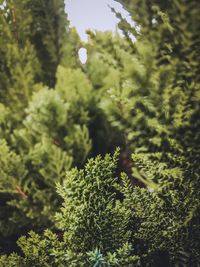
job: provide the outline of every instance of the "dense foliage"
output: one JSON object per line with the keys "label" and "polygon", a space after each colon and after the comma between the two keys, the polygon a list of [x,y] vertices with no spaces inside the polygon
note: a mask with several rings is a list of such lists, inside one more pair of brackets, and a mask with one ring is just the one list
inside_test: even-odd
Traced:
{"label": "dense foliage", "polygon": [[[23,1],[6,1],[1,9],[0,26],[0,159],[0,248],[1,254],[0,265],[9,267],[50,266],[125,266],[175,266],[196,267],[200,266],[200,195],[199,191],[200,179],[200,120],[200,62],[200,36],[200,6],[197,0],[166,0],[128,0],[120,1],[130,13],[135,24],[135,29],[114,10],[124,35],[88,31],[89,40],[87,44],[82,44],[75,30],[69,29],[62,1]],[[88,59],[85,65],[80,64],[77,55],[78,50],[82,45],[87,49]],[[113,155],[95,156],[116,150]],[[18,248],[15,244],[15,240],[22,235],[17,242]],[[121,147],[115,150],[116,145]]]}
{"label": "dense foliage", "polygon": [[[82,166],[91,148],[91,142],[88,129],[89,118],[88,113],[88,106],[92,103],[91,87],[86,77],[79,68],[79,63],[73,58],[73,54],[78,48],[79,38],[74,30],[65,32],[65,28],[68,24],[64,9],[63,1],[48,1],[48,6],[46,1],[25,1],[6,1],[1,11],[0,24],[1,30],[0,55],[1,67],[0,90],[1,99],[0,108],[0,135],[1,139],[0,148],[0,165],[1,173],[0,188],[1,202],[0,230],[1,250],[13,249],[10,243],[27,230],[34,229],[40,230],[52,225],[52,221],[61,199],[56,196],[55,182],[63,179],[65,172],[73,166]],[[54,89],[47,87],[55,84]],[[57,38],[58,31],[62,33]],[[78,47],[73,47],[75,42]],[[83,90],[85,96],[83,101]]]}

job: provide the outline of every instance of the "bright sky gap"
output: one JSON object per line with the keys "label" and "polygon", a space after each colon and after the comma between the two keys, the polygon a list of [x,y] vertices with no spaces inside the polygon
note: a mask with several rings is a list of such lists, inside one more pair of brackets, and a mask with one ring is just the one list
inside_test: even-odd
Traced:
{"label": "bright sky gap", "polygon": [[110,9],[112,6],[116,11],[121,13],[126,20],[133,25],[133,23],[129,14],[122,6],[122,5],[117,2],[113,0],[65,0],[65,5],[66,5],[65,9],[67,14],[70,21],[70,25],[76,28],[80,36],[83,41],[87,41],[87,34],[84,32],[88,29],[100,31],[110,31],[115,32],[117,29],[117,23],[120,21],[116,17],[114,13]]}

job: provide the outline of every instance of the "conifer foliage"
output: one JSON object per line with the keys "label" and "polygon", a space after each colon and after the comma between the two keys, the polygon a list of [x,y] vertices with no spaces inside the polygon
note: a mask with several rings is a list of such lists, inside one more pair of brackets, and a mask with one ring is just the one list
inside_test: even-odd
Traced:
{"label": "conifer foliage", "polygon": [[[91,148],[88,126],[88,106],[92,98],[90,94],[91,87],[85,76],[75,63],[76,59],[70,59],[72,51],[77,50],[73,46],[75,38],[77,47],[79,43],[75,31],[65,30],[67,18],[64,12],[64,4],[61,0],[48,2],[47,10],[45,1],[24,1],[6,1],[2,2],[0,22],[1,31],[0,38],[1,67],[0,92],[1,96],[0,103],[1,114],[0,123],[1,150],[0,168],[2,173],[0,182],[1,208],[0,225],[0,250],[12,250],[12,240],[31,229],[40,229],[52,225],[52,219],[60,201],[56,194],[55,183],[62,180],[67,170],[76,165],[80,167],[84,162]],[[80,100],[85,89],[85,98],[80,107]],[[54,35],[58,33],[56,26],[60,29],[59,39]],[[70,81],[65,77],[70,73]],[[57,65],[63,63],[57,71]],[[82,77],[77,79],[77,73]],[[47,85],[54,86],[54,88],[47,87]],[[41,15],[47,11],[46,16]],[[76,92],[72,96],[70,92]],[[82,84],[84,88],[77,84]],[[52,78],[51,82],[48,77]]]}
{"label": "conifer foliage", "polygon": [[[129,12],[135,24],[135,29],[113,9],[120,21],[119,26],[125,35],[88,31],[89,42],[81,45],[86,47],[88,54],[87,63],[81,67],[75,54],[81,43],[75,31],[65,30],[68,25],[62,1],[5,1],[0,20],[1,31],[0,36],[0,76],[0,206],[1,210],[0,221],[0,266],[16,267],[43,266],[74,267],[99,266],[134,266],[156,267],[163,266],[200,267],[200,196],[199,192],[200,178],[200,124],[199,120],[200,110],[200,71],[199,54],[200,6],[197,0],[186,1],[182,0],[167,1],[128,0],[120,1]],[[113,153],[95,156],[99,153],[112,152],[117,145],[121,147]],[[17,242],[17,249],[14,241],[22,235]],[[26,15],[26,19],[22,20],[22,15]],[[92,155],[97,157],[88,159]]]}

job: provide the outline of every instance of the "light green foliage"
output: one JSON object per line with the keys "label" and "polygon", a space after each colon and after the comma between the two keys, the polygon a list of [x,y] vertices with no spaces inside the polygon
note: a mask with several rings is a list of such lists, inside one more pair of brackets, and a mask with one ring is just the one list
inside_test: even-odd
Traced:
{"label": "light green foliage", "polygon": [[[48,90],[48,88],[43,89],[45,90],[40,90],[40,91],[33,95],[32,101],[30,103],[26,112],[27,114],[25,121],[25,123],[30,130],[30,131],[38,133],[48,133],[50,128],[53,131],[58,128],[64,126],[67,120],[67,116],[68,106],[59,96],[56,91],[52,90]],[[54,132],[51,134],[55,134]]]}
{"label": "light green foliage", "polygon": [[92,93],[92,88],[89,80],[85,74],[80,70],[82,69],[72,69],[59,66],[57,72],[57,80],[56,89],[64,100],[70,102],[68,103],[72,104],[76,103],[77,110],[80,104],[88,106],[93,97],[94,97]]}
{"label": "light green foliage", "polygon": [[[138,266],[139,262],[139,257],[135,255],[135,249],[127,242],[130,238],[130,233],[128,226],[130,216],[124,208],[122,203],[120,203],[116,186],[119,182],[119,179],[114,177],[119,151],[117,150],[113,157],[106,155],[104,159],[99,156],[95,159],[90,159],[83,170],[73,169],[67,173],[62,185],[58,183],[58,192],[62,197],[64,202],[60,212],[57,213],[56,220],[61,231],[54,235],[50,230],[46,230],[43,235],[39,235],[31,231],[28,237],[20,237],[18,244],[23,253],[23,257],[12,254],[8,257],[2,256],[0,259],[1,266],[6,266],[7,263],[16,266],[67,266],[73,267],[84,266]],[[103,255],[99,252],[103,250]]]}
{"label": "light green foliage", "polygon": [[66,266],[73,267],[87,267],[85,266],[108,267],[112,266],[115,267],[120,266],[129,267],[140,266],[138,261],[139,257],[135,256],[131,256],[132,250],[131,246],[128,244],[123,245],[123,247],[118,249],[116,252],[112,253],[108,252],[104,257],[98,249],[92,251],[85,254],[80,253],[75,255],[72,251],[68,250],[65,243],[60,241],[57,236],[48,230],[44,233],[42,237],[32,232],[29,233],[29,238],[21,237],[18,242],[18,244],[23,251],[24,257],[21,257],[13,252],[9,257],[3,256],[0,257],[0,263],[2,267],[21,267],[36,266],[41,267],[46,266],[50,267],[57,266],[62,267]]}
{"label": "light green foliage", "polygon": [[57,217],[59,228],[65,231],[64,238],[69,248],[75,251],[87,251],[93,249],[97,246],[105,252],[120,246],[121,243],[128,238],[125,232],[126,224],[120,224],[123,217],[123,209],[120,209],[121,205],[116,200],[116,193],[114,187],[114,185],[117,179],[113,177],[113,173],[116,166],[116,162],[118,154],[117,151],[114,155],[113,159],[107,155],[104,160],[99,157],[89,160],[84,169],[85,170],[80,170],[74,169],[70,172],[68,172],[63,184],[63,186],[58,185],[58,191],[64,201],[62,212],[57,214]]}
{"label": "light green foliage", "polygon": [[[59,65],[57,73],[57,80],[56,89],[61,97],[69,103],[69,109],[71,110],[73,106],[73,116],[75,120],[81,124],[83,123],[88,125],[89,134],[92,140],[92,150],[93,156],[101,152],[104,153],[107,151],[109,146],[113,139],[112,132],[110,126],[107,122],[105,115],[100,108],[99,105],[101,94],[99,95],[98,91],[94,90],[94,85],[90,78],[88,77],[88,73],[85,73],[85,71],[78,68],[74,69],[65,68]],[[88,140],[87,139],[87,131],[84,130],[85,134],[83,135],[76,135],[76,131],[71,131],[75,139],[77,136],[77,142],[82,143],[84,148],[84,139]]]}
{"label": "light green foliage", "polygon": [[89,31],[88,33],[89,37],[89,43],[85,45],[88,51],[88,60],[86,66],[87,72],[90,79],[95,89],[100,89],[102,88],[107,89],[107,85],[111,87],[119,82],[120,78],[119,68],[120,68],[119,64],[120,59],[124,61],[123,56],[128,54],[124,50],[130,51],[129,45],[118,35],[113,36],[112,33],[108,32],[104,33],[98,32],[95,34]]}
{"label": "light green foliage", "polygon": [[76,118],[77,122],[83,123],[87,123],[89,119],[88,116],[88,112],[91,108],[95,101],[93,92],[92,91],[92,87],[90,82],[85,74],[79,68],[75,69],[66,68],[61,66],[59,66],[57,72],[57,79],[56,90],[64,101],[67,101],[70,110],[73,106],[73,110],[74,118]]}
{"label": "light green foliage", "polygon": [[100,250],[96,249],[95,250],[88,253],[87,253],[89,257],[90,262],[94,264],[93,266],[98,267],[107,267],[114,266],[129,267],[140,266],[139,263],[139,257],[137,256],[132,256],[131,253],[133,249],[132,248],[128,243],[125,243],[124,245],[115,252],[113,253],[108,252],[105,256],[102,254],[101,254]]}
{"label": "light green foliage", "polygon": [[[78,114],[77,109],[77,104],[76,100],[79,92],[74,96],[74,102],[71,97],[70,102],[63,99],[57,90],[50,90],[47,88],[38,88],[39,91],[34,93],[32,98],[26,111],[26,115],[21,126],[14,130],[14,133],[10,136],[12,147],[21,157],[19,164],[25,167],[26,175],[22,177],[15,176],[11,178],[18,184],[20,178],[20,187],[22,184],[22,193],[25,189],[27,195],[26,199],[17,199],[11,195],[8,202],[4,202],[5,208],[12,207],[9,219],[12,223],[10,234],[19,232],[22,226],[30,228],[42,228],[46,225],[52,225],[53,216],[57,208],[60,201],[55,192],[55,186],[56,182],[62,181],[65,175],[65,172],[75,165],[80,166],[83,164],[89,153],[91,148],[91,142],[87,126],[88,117],[86,111],[87,105],[83,105],[82,112]],[[9,183],[12,183],[10,176],[5,176],[5,180]],[[2,119],[2,127],[6,116],[6,112]],[[6,186],[4,189],[9,195],[10,193]],[[62,82],[59,81],[60,88],[62,88]],[[1,109],[5,110],[3,104]],[[3,221],[8,219],[2,217]],[[73,81],[75,87],[76,82]]]}
{"label": "light green foliage", "polygon": [[[134,44],[134,48],[129,48],[129,44],[124,40],[116,36],[112,40],[106,35],[104,36],[98,35],[92,37],[99,42],[99,47],[96,48],[95,54],[99,56],[99,61],[103,62],[107,71],[106,75],[102,76],[101,95],[102,95],[100,104],[99,104],[106,114],[113,127],[123,133],[122,137],[124,145],[130,149],[130,146],[135,147],[143,148],[144,143],[150,142],[152,136],[152,142],[157,142],[159,146],[159,138],[153,139],[155,133],[162,134],[164,128],[155,118],[158,114],[161,116],[163,112],[163,105],[167,110],[167,106],[162,104],[166,97],[162,95],[162,90],[169,85],[173,78],[173,67],[161,66],[159,73],[157,70],[156,51],[149,42],[138,42]],[[102,38],[106,42],[105,49],[102,43]],[[89,53],[92,61],[93,55]],[[166,94],[170,94],[167,89]],[[144,136],[149,136],[145,140]]]}
{"label": "light green foliage", "polygon": [[[81,41],[79,36],[75,28],[70,27],[70,28],[67,29],[67,38],[66,42],[63,43],[62,51],[63,55],[64,56],[60,57],[60,65],[61,65],[67,68],[71,68],[75,69],[80,67],[80,60],[77,55],[78,55],[78,52],[82,45],[81,46]],[[65,16],[67,15],[66,13]]]}
{"label": "light green foliage", "polygon": [[[64,155],[66,150],[68,154],[68,158],[74,156],[76,164],[81,164],[84,160],[90,149],[90,143],[89,136],[86,125],[88,119],[87,117],[87,113],[83,110],[82,114],[77,114],[76,103],[66,101],[62,98],[57,90],[49,90],[46,87],[35,94],[26,111],[27,115],[24,120],[24,127],[15,131],[14,136],[16,139],[16,143],[22,142],[20,146],[15,148],[18,149],[23,148],[23,151],[29,148],[31,157],[36,158],[41,152],[41,156],[46,150],[46,157],[56,157],[56,153],[48,153],[51,151],[63,151]],[[65,159],[62,166],[67,168]],[[52,164],[56,163],[55,159],[52,158]],[[59,178],[59,172],[55,177]],[[42,158],[36,160],[40,162]],[[67,164],[69,169],[71,164]],[[62,163],[57,160],[58,164]],[[33,148],[29,147],[33,145]],[[70,162],[69,158],[67,161]]]}
{"label": "light green foliage", "polygon": [[[88,54],[88,58],[85,70],[95,90],[96,100],[96,109],[95,113],[98,114],[96,121],[94,121],[93,128],[96,130],[95,133],[98,134],[98,139],[95,143],[95,147],[101,146],[101,142],[107,145],[108,149],[114,145],[119,144],[121,145],[124,141],[123,134],[120,128],[119,132],[117,127],[115,127],[115,123],[112,123],[113,119],[113,114],[109,110],[115,108],[110,97],[109,96],[114,87],[120,90],[121,77],[124,73],[120,64],[130,58],[130,54],[124,51],[130,51],[129,44],[126,42],[118,35],[113,36],[112,33],[108,32],[104,33],[98,32],[95,34],[91,32],[88,32],[89,36],[89,43],[84,46],[87,48]],[[122,59],[126,56],[126,60]]]}
{"label": "light green foliage", "polygon": [[57,235],[52,233],[50,230],[46,230],[42,236],[40,236],[34,232],[30,232],[28,237],[22,237],[18,240],[18,244],[22,251],[23,251],[24,257],[20,257],[13,253],[8,257],[2,256],[0,259],[0,263],[2,267],[7,266],[23,267],[34,266],[42,267],[45,266],[57,266],[62,267],[67,266],[76,267],[81,266],[79,267],[86,266],[82,262],[84,256],[76,254],[76,258],[72,251],[67,250],[66,245],[62,242],[60,242]]}

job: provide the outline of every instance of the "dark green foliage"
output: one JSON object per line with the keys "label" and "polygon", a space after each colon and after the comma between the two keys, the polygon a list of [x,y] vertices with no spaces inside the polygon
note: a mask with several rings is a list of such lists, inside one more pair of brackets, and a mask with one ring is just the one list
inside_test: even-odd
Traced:
{"label": "dark green foliage", "polygon": [[[120,134],[123,149],[127,156],[134,152],[133,159],[133,176],[138,179],[154,193],[153,199],[151,194],[138,191],[137,206],[138,216],[137,222],[143,221],[136,236],[144,243],[149,255],[143,264],[149,264],[156,265],[156,258],[162,257],[164,252],[170,260],[170,264],[181,262],[180,255],[187,258],[182,260],[186,266],[196,264],[199,257],[198,249],[200,240],[199,219],[199,194],[198,190],[199,180],[199,142],[200,138],[199,117],[199,94],[200,90],[197,73],[199,69],[198,50],[196,45],[198,41],[199,17],[196,11],[200,7],[196,1],[185,2],[181,1],[166,1],[166,5],[158,0],[155,4],[149,1],[127,1],[133,16],[139,27],[138,33],[135,32],[138,41],[129,47],[130,39],[120,41],[117,37],[108,39],[106,35],[98,33],[94,35],[90,34],[89,55],[88,70],[95,65],[95,58],[98,59],[98,66],[106,66],[102,68],[95,68],[98,72],[98,87],[102,93],[101,107],[106,113],[110,122]],[[130,26],[127,25],[122,27],[127,34]],[[133,191],[132,200],[137,192]],[[129,46],[128,50],[123,48]],[[134,12],[138,8],[139,12]],[[138,207],[142,204],[143,208]]]}
{"label": "dark green foliage", "polygon": [[[20,192],[15,190],[21,186],[20,182],[26,174],[25,166],[21,162],[21,157],[12,151],[10,151],[8,146],[5,141],[6,140],[1,140],[0,145],[0,164],[1,168],[0,173],[1,178],[0,187],[1,200],[0,204],[1,208],[0,233],[1,236],[8,236],[10,232],[14,231],[14,224],[10,224],[9,221],[11,222],[10,213],[16,211],[10,207],[6,206],[5,207],[5,203],[10,203],[12,198],[12,197],[20,201],[20,198],[26,198],[26,195],[20,196]],[[23,224],[23,219],[21,222],[20,228]],[[2,242],[1,245],[2,247]]]}
{"label": "dark green foliage", "polygon": [[[71,57],[70,53],[77,50],[79,41],[78,37],[76,36],[74,32],[69,30],[67,16],[64,11],[64,1],[50,0],[37,0],[31,2],[30,6],[31,12],[33,18],[33,22],[31,25],[32,32],[31,41],[36,49],[38,58],[41,64],[40,80],[50,87],[54,87],[56,80],[56,74],[57,68],[59,64],[63,64],[73,68],[73,64],[70,58]],[[72,40],[75,36],[75,41]],[[73,47],[72,45],[77,46]]]}
{"label": "dark green foliage", "polygon": [[24,106],[26,106],[33,90],[34,80],[40,71],[40,67],[38,59],[36,57],[36,51],[30,41],[30,36],[31,28],[30,26],[32,19],[28,6],[29,0],[24,0],[22,1],[6,1],[6,4],[4,8],[0,10],[0,56],[0,93],[1,101],[10,108],[15,121],[20,120],[23,113]]}
{"label": "dark green foliage", "polygon": [[[137,60],[132,73],[131,78],[136,88],[132,86],[127,95],[118,95],[118,89],[113,90],[113,94],[116,104],[114,123],[126,131],[129,147],[134,153],[133,158],[134,162],[133,174],[158,195],[158,201],[151,199],[143,201],[144,208],[139,217],[146,218],[140,230],[140,238],[148,244],[150,252],[152,245],[156,251],[167,251],[171,264],[182,261],[183,266],[196,266],[199,258],[200,231],[199,226],[199,193],[198,186],[200,182],[199,177],[199,150],[200,131],[199,124],[200,104],[199,68],[199,52],[197,48],[199,27],[199,18],[197,14],[200,6],[196,1],[146,1],[127,1],[127,5],[130,9],[134,19],[140,26],[140,33],[132,58]],[[120,101],[123,103],[122,108],[131,107],[125,117],[118,108]],[[134,12],[139,5],[144,7],[138,13]],[[145,44],[145,39],[148,40],[144,48],[141,43]],[[152,45],[148,43],[157,40]],[[141,12],[148,14],[142,16]]]}

